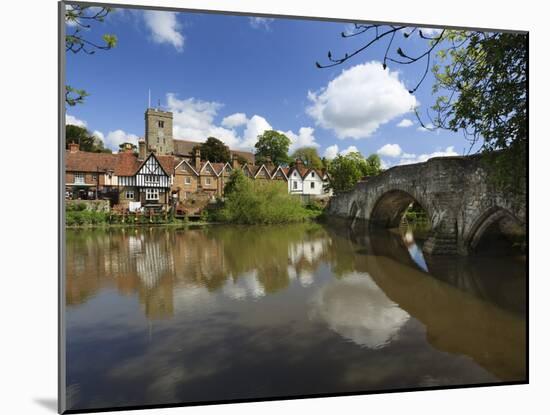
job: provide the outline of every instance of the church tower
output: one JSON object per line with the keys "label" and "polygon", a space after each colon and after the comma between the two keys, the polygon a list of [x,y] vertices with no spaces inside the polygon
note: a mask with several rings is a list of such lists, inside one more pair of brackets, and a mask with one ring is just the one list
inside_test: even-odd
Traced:
{"label": "church tower", "polygon": [[145,113],[145,139],[148,152],[153,151],[157,154],[161,155],[168,154],[172,154],[174,150],[173,141],[173,114],[167,111],[163,111],[159,109],[152,108],[148,108]]}

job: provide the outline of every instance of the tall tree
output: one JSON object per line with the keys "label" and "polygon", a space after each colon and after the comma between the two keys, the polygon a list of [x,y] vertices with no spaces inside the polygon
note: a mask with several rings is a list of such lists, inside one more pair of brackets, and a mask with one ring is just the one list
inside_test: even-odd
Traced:
{"label": "tall tree", "polygon": [[293,160],[297,159],[301,159],[305,166],[318,169],[323,168],[323,164],[319,155],[315,147],[303,147],[294,151],[291,157]]}
{"label": "tall tree", "polygon": [[220,140],[214,137],[208,137],[205,143],[200,145],[201,157],[203,160],[207,160],[211,162],[221,162],[225,163],[231,161],[231,156],[229,148]]}
{"label": "tall tree", "polygon": [[[324,68],[342,64],[357,55],[374,49],[376,44],[383,44],[382,66],[385,70],[388,65],[424,65],[420,78],[410,90],[412,94],[422,85],[431,69],[434,76],[432,88],[435,101],[422,117],[417,110],[417,117],[422,126],[432,129],[444,129],[454,131],[462,131],[471,144],[470,150],[477,146],[484,153],[492,168],[492,178],[505,190],[512,190],[524,181],[526,174],[527,122],[527,34],[474,31],[461,31],[444,29],[429,32],[425,30],[398,25],[356,24],[352,33],[342,33],[342,37],[364,37],[365,41],[361,46],[336,58],[328,51],[328,64],[316,63],[317,67]],[[410,53],[404,43],[414,37],[420,38],[425,46],[421,53]]]}
{"label": "tall tree", "polygon": [[[65,38],[65,42],[66,52],[71,52],[75,54],[82,52],[86,54],[92,55],[98,50],[108,50],[116,46],[117,42],[117,37],[112,34],[103,34],[100,40],[92,40],[84,36],[91,27],[93,23],[104,22],[105,18],[114,10],[109,7],[99,7],[70,4],[66,5],[65,14],[65,20],[67,31]],[[84,102],[85,97],[89,95],[85,90],[66,85],[65,96],[65,101],[67,105],[72,106]]]}
{"label": "tall tree", "polygon": [[331,162],[328,170],[330,177],[330,187],[336,192],[351,190],[364,174],[363,171],[363,167],[357,158],[349,154],[347,155],[337,155]]}
{"label": "tall tree", "polygon": [[66,139],[65,141],[67,149],[69,143],[75,143],[79,144],[79,149],[86,152],[111,153],[110,149],[104,147],[103,141],[99,138],[89,133],[89,132],[86,128],[74,125],[67,125],[65,130],[66,132]]}
{"label": "tall tree", "polygon": [[372,154],[366,158],[367,169],[367,173],[366,175],[370,176],[374,176],[379,174],[382,171],[381,166],[381,162],[380,158],[378,154]]}
{"label": "tall tree", "polygon": [[288,152],[290,144],[290,139],[285,135],[273,130],[266,130],[263,134],[259,135],[257,143],[255,145],[256,151],[255,156],[256,164],[264,163],[270,160],[277,165],[286,164],[289,162]]}

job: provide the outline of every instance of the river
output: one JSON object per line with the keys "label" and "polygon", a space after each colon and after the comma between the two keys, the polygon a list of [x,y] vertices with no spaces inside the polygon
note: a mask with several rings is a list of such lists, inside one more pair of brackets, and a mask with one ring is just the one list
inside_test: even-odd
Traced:
{"label": "river", "polygon": [[67,230],[66,327],[68,410],[129,406],[374,391],[393,389],[524,381],[526,376],[526,257],[425,257],[410,231],[353,232],[344,226],[300,224],[268,227],[220,226],[180,229],[155,227],[149,228],[93,230]]}

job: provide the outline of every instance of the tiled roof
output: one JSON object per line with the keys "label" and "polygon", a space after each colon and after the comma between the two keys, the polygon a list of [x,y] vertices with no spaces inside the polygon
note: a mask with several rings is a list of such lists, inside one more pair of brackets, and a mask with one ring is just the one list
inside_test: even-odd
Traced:
{"label": "tiled roof", "polygon": [[[123,152],[114,154],[104,153],[94,153],[82,151],[73,152],[67,151],[66,156],[66,171],[89,172],[94,172],[113,171],[116,176],[132,176],[136,174],[144,161],[138,160],[137,155],[132,152]],[[174,171],[176,160],[173,156],[165,155],[155,156],[167,174],[171,175]]]}
{"label": "tiled roof", "polygon": [[66,171],[90,172],[105,171],[109,170],[114,171],[117,163],[117,154],[84,152],[80,151],[75,152],[71,152],[67,150],[65,159],[66,163]]}
{"label": "tiled roof", "polygon": [[131,176],[135,175],[141,164],[138,160],[136,155],[132,152],[122,152],[117,154],[117,163],[114,172],[115,176]]}

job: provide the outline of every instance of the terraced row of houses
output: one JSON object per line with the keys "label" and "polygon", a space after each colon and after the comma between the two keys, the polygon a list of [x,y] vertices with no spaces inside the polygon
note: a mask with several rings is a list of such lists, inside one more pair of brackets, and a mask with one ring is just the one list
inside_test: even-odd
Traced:
{"label": "terraced row of houses", "polygon": [[[124,208],[133,209],[137,207],[163,207],[199,197],[210,198],[223,195],[225,185],[233,169],[242,169],[245,176],[257,180],[280,180],[286,182],[290,193],[315,197],[321,197],[329,194],[326,188],[328,177],[325,171],[305,167],[301,161],[297,159],[293,167],[276,166],[271,163],[255,165],[253,153],[231,150],[232,163],[214,163],[202,159],[196,142],[172,139],[172,113],[155,109],[148,109],[145,114],[146,133],[145,138],[140,140],[137,155],[130,146],[116,154],[81,152],[77,143],[70,143],[66,155],[65,190],[67,199],[87,199],[106,198],[111,200],[112,204]],[[245,161],[242,165],[238,160]]]}

